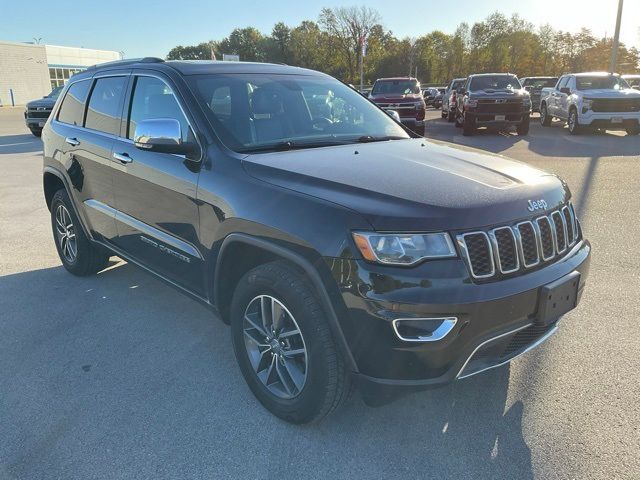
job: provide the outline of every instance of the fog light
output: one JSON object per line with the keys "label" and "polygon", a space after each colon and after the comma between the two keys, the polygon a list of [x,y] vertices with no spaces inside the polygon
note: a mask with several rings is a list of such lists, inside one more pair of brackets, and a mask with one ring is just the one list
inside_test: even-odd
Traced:
{"label": "fog light", "polygon": [[401,340],[409,342],[433,342],[441,340],[451,332],[457,322],[457,317],[439,317],[435,318],[406,318],[393,320],[392,324],[396,334]]}

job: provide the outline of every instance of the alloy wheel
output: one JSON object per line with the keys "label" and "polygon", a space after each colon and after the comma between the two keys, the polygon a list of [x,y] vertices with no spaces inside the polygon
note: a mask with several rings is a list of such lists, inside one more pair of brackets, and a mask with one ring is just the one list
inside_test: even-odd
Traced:
{"label": "alloy wheel", "polygon": [[56,207],[55,220],[56,234],[61,251],[65,259],[70,263],[76,262],[77,254],[77,241],[75,229],[70,214],[65,205],[61,204]]}
{"label": "alloy wheel", "polygon": [[260,295],[251,300],[245,311],[243,322],[244,343],[248,357],[256,375],[263,385],[273,394],[280,398],[291,399],[300,394],[306,382],[308,370],[308,357],[305,342],[299,327],[295,319],[288,309],[277,299],[268,295]]}
{"label": "alloy wheel", "polygon": [[568,122],[568,127],[570,132],[572,132],[575,130],[577,121],[576,114],[574,111],[571,111],[569,115]]}
{"label": "alloy wheel", "polygon": [[544,124],[546,120],[547,112],[547,111],[546,107],[543,106],[540,112],[540,120],[541,124]]}

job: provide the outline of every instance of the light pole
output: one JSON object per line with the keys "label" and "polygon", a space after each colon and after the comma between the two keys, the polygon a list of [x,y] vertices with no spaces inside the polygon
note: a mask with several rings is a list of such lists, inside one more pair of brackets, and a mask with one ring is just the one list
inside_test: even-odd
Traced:
{"label": "light pole", "polygon": [[618,53],[619,43],[620,27],[622,14],[623,4],[623,0],[619,0],[616,24],[611,53],[609,67],[609,73],[615,73]]}

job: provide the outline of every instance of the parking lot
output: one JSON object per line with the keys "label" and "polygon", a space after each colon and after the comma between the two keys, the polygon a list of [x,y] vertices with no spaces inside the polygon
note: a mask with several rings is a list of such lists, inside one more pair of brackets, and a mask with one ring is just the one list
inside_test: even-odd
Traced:
{"label": "parking lot", "polygon": [[344,408],[320,424],[298,427],[282,422],[264,410],[246,386],[235,363],[228,328],[203,307],[136,268],[113,257],[111,266],[96,276],[82,279],[66,273],[57,257],[41,186],[42,142],[28,133],[22,121],[22,109],[0,109],[0,479],[177,478],[278,478],[627,479],[640,479],[640,328],[640,262],[636,244],[640,229],[640,138],[617,132],[572,136],[559,124],[545,129],[533,120],[529,136],[481,131],[471,138],[441,118],[438,111],[428,110],[427,136],[506,155],[562,176],[570,186],[583,228],[593,247],[591,274],[581,305],[562,319],[560,331],[541,347],[505,366],[443,388],[414,394],[378,408],[366,407],[356,393]]}

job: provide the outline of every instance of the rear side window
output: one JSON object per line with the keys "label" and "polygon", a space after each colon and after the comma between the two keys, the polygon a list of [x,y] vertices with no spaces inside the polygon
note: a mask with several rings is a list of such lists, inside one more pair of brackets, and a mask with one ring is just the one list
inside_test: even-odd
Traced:
{"label": "rear side window", "polygon": [[91,83],[90,79],[77,82],[70,86],[63,100],[58,116],[58,121],[73,125],[82,125],[85,103],[88,91]]}
{"label": "rear side window", "polygon": [[126,81],[126,77],[105,77],[97,80],[90,96],[85,123],[85,127],[95,130],[111,134],[118,135],[120,130],[120,121],[121,103],[124,93]]}
{"label": "rear side window", "polygon": [[133,139],[137,123],[143,120],[159,118],[170,118],[178,120],[181,126],[182,139],[186,142],[189,134],[189,125],[170,87],[163,81],[154,77],[138,76],[135,85],[130,107],[130,111],[128,125],[127,138]]}

